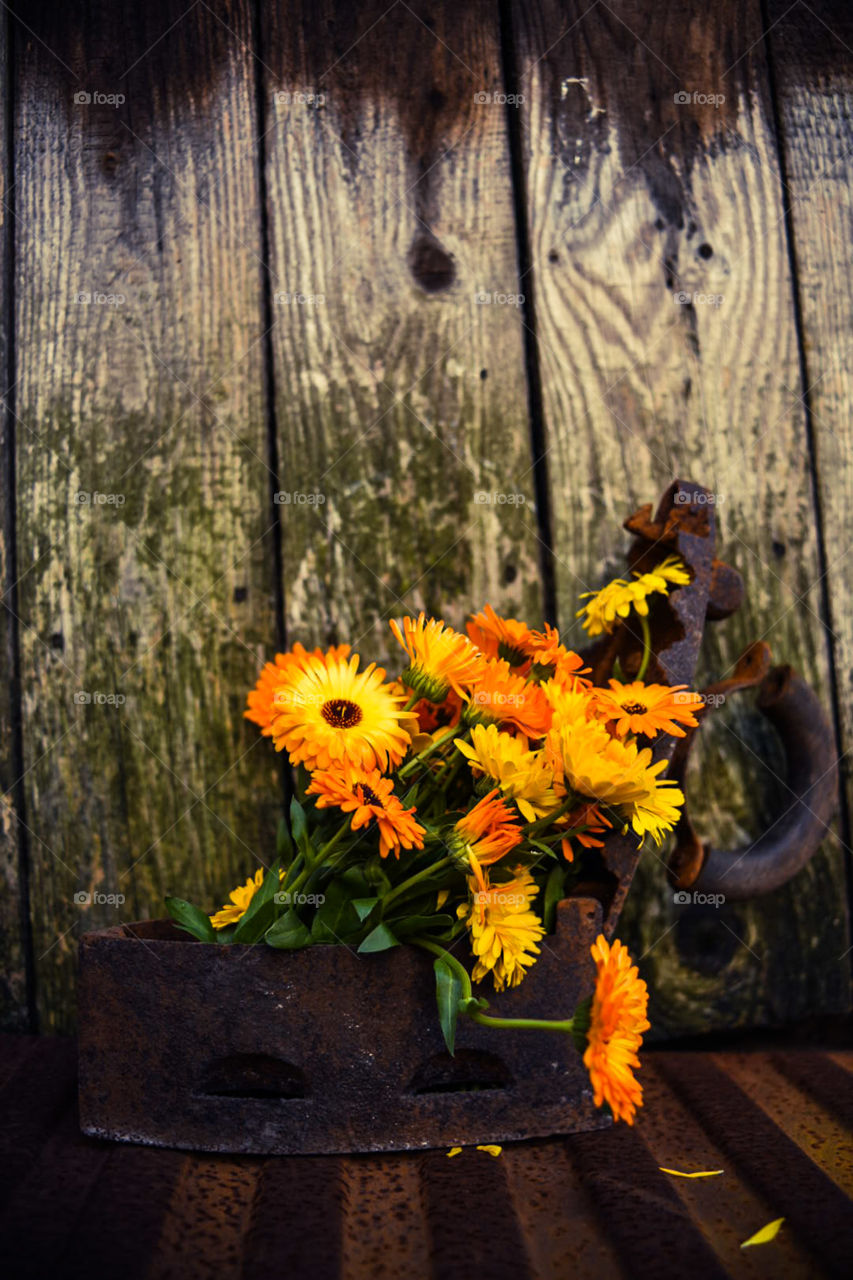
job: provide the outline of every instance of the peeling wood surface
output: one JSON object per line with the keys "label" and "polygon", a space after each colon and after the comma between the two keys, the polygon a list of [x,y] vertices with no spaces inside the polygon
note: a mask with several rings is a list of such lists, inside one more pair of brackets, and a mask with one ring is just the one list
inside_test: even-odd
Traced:
{"label": "peeling wood surface", "polygon": [[[275,820],[276,771],[241,718],[245,688],[274,629],[262,362],[260,227],[249,5],[237,3],[219,9],[235,36],[203,5],[183,19],[181,38],[156,42],[181,8],[167,4],[106,6],[41,14],[33,35],[19,29],[16,121],[18,428],[18,539],[26,783],[31,835],[33,921],[39,1002],[44,1025],[66,1026],[71,1018],[76,934],[99,924],[155,912],[167,892],[213,900],[268,851]],[[94,93],[125,95],[119,105],[95,102]]]}
{"label": "peeling wood surface", "polygon": [[[23,912],[26,908],[21,875],[23,827],[17,817],[20,788],[15,734],[14,569],[14,502],[12,454],[14,447],[14,412],[12,404],[10,292],[13,248],[9,182],[10,162],[7,113],[0,117],[0,340],[0,524],[0,706],[0,1026],[25,1030],[28,1022],[27,982]],[[6,97],[8,20],[5,14],[0,19],[0,72]]]}
{"label": "peeling wood surface", "polygon": [[[746,643],[762,636],[831,702],[833,660],[844,750],[851,744],[851,627],[845,556],[851,547],[849,405],[849,51],[853,37],[839,3],[820,0],[824,36],[797,7],[763,40],[761,7],[632,1],[447,5],[185,3],[65,5],[39,0],[15,32],[15,82],[2,183],[15,176],[14,367],[0,373],[15,395],[17,502],[0,527],[1,588],[19,582],[25,810],[39,1013],[45,1028],[72,1025],[75,943],[80,930],[158,913],[165,891],[213,904],[271,853],[280,793],[275,759],[240,717],[245,691],[285,623],[289,641],[353,640],[369,656],[394,657],[386,619],[422,607],[460,625],[469,606],[485,601],[536,620],[549,599],[540,564],[549,523],[533,496],[547,482],[559,623],[573,642],[576,596],[621,566],[620,520],[680,473],[705,483],[719,498],[721,553],[745,574],[748,604],[708,634],[704,676],[724,676]],[[842,847],[834,837],[794,883],[759,903],[675,908],[661,862],[648,851],[621,931],[643,958],[659,1034],[768,1022],[849,1008],[848,911]],[[743,841],[770,823],[786,805],[777,747],[746,699],[727,705],[703,734],[690,780],[703,832],[719,843]],[[18,879],[20,826],[6,803],[0,852],[4,1019],[20,1026],[25,999]],[[0,619],[0,786],[14,784],[10,631]]]}
{"label": "peeling wood surface", "polygon": [[[521,88],[524,167],[554,534],[560,624],[571,624],[578,591],[599,585],[619,567],[614,529],[626,510],[657,494],[674,474],[693,477],[713,490],[718,502],[720,553],[746,578],[747,601],[732,619],[709,627],[700,679],[725,676],[749,640],[767,639],[777,661],[790,661],[830,700],[829,659],[821,613],[821,566],[781,182],[759,4],[725,4],[701,11],[679,2],[653,6],[635,0],[615,7],[520,2],[512,8]],[[845,871],[840,843],[834,837],[795,882],[757,903],[676,907],[662,861],[649,849],[635,881],[622,930],[639,950],[655,993],[653,1024],[663,1034],[804,1016],[817,1008],[843,1010],[850,997]],[[746,842],[775,819],[787,803],[777,745],[745,700],[724,708],[701,734],[689,781],[702,832],[718,845]]]}
{"label": "peeling wood surface", "polygon": [[853,11],[840,0],[816,0],[811,12],[799,6],[789,10],[779,3],[770,4],[770,44],[787,181],[786,195],[798,275],[806,388],[816,460],[815,477],[826,546],[827,573],[822,583],[828,597],[830,637],[835,658],[840,739],[848,812],[853,806],[853,773],[849,754],[853,748],[853,612],[850,579],[853,562],[853,436],[850,419],[853,330],[853,252],[850,245],[853,222],[853,184],[850,170],[853,130]]}
{"label": "peeling wood surface", "polygon": [[273,288],[273,365],[282,485],[289,503],[282,506],[287,620],[292,637],[322,641],[354,639],[373,655],[395,650],[386,619],[423,608],[460,626],[474,602],[489,599],[516,615],[542,616],[538,546],[529,437],[509,150],[504,107],[490,100],[502,89],[497,11],[487,0],[464,6],[401,5],[385,16],[388,5],[378,1],[355,7],[312,3],[264,6],[264,97],[271,112],[266,140],[271,279]]}

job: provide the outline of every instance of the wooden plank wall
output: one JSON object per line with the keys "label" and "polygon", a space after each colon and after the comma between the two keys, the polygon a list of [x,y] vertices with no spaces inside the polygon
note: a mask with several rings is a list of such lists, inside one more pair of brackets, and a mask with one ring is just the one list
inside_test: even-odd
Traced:
{"label": "wooden plank wall", "polygon": [[[723,675],[747,641],[763,636],[837,707],[843,751],[849,746],[851,623],[843,557],[851,542],[848,400],[850,56],[838,3],[822,3],[823,46],[804,15],[724,2],[708,12],[680,3],[477,0],[468,5],[210,2],[62,6],[40,0],[12,30],[0,141],[6,248],[0,335],[4,446],[0,721],[3,1016],[13,1027],[28,1020],[28,998],[44,1029],[72,1026],[74,946],[80,930],[156,912],[165,891],[210,901],[269,857],[281,792],[275,760],[240,717],[245,691],[282,636],[320,644],[351,637],[369,654],[388,655],[387,617],[424,607],[458,623],[481,600],[532,618],[554,613],[571,641],[576,595],[620,566],[619,521],[678,474],[691,474],[718,494],[725,554],[747,577],[748,605],[708,637],[705,674]],[[623,928],[654,988],[654,1022],[662,1035],[836,1012],[850,1003],[844,826],[795,883],[757,904],[677,910],[656,855],[647,856]],[[774,746],[745,702],[728,706],[705,735],[691,780],[704,826],[719,841],[748,838],[785,803]]]}

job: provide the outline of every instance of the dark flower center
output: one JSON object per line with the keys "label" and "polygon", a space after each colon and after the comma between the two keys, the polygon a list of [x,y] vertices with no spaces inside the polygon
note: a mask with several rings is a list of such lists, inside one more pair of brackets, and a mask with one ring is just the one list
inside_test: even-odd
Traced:
{"label": "dark flower center", "polygon": [[355,703],[346,699],[332,699],[324,703],[321,710],[322,716],[331,727],[347,729],[354,727],[362,720],[362,709]]}
{"label": "dark flower center", "polygon": [[636,703],[624,704],[623,707],[623,712],[628,715],[643,715],[647,713],[647,707],[642,704],[635,702]]}
{"label": "dark flower center", "polygon": [[364,803],[377,806],[382,807],[381,801],[371,787],[363,783],[360,783]]}

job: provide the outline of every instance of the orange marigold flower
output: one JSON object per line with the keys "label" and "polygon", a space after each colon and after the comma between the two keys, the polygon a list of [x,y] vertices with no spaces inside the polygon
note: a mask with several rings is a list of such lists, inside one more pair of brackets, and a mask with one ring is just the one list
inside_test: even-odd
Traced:
{"label": "orange marigold flower", "polygon": [[[284,654],[276,654],[273,662],[267,662],[262,669],[254,689],[249,692],[244,717],[259,726],[264,736],[272,736],[271,722],[274,709],[275,694],[287,671],[294,667],[302,669],[309,658],[322,658],[324,652],[317,647],[311,654],[298,641],[289,652]],[[345,659],[350,653],[350,645],[342,645],[329,650],[329,654]]]}
{"label": "orange marigold flower", "polygon": [[335,649],[323,655],[308,655],[301,666],[287,668],[274,694],[271,722],[272,736],[277,750],[286,750],[292,763],[303,763],[309,771],[350,764],[366,769],[396,767],[409,749],[410,738],[405,728],[407,717],[402,701],[384,681],[385,671],[372,663],[360,673],[358,654],[348,660]]}
{"label": "orange marigold flower", "polygon": [[525,622],[512,618],[502,618],[488,603],[481,612],[473,615],[466,627],[469,638],[487,657],[503,659],[513,668],[524,668],[529,666],[531,655],[531,639],[533,635]]}
{"label": "orange marigold flower", "polygon": [[391,851],[399,859],[399,849],[423,848],[424,828],[414,820],[415,808],[405,809],[397,796],[393,794],[393,782],[376,770],[365,771],[348,766],[313,773],[306,793],[318,797],[315,802],[318,808],[336,807],[345,813],[353,812],[351,827],[353,831],[360,830],[375,820],[378,826],[380,839],[379,852],[384,859]]}
{"label": "orange marigold flower", "polygon": [[681,737],[687,736],[680,724],[695,728],[698,723],[695,713],[702,711],[704,703],[697,693],[685,692],[687,685],[668,686],[637,681],[625,684],[611,678],[608,689],[596,689],[596,699],[601,716],[612,723],[613,731],[621,738],[630,733],[650,737],[663,733]]}
{"label": "orange marigold flower", "polygon": [[540,687],[525,680],[523,676],[513,672],[508,662],[502,659],[485,659],[469,686],[469,703],[464,714],[469,723],[512,725],[529,738],[543,737],[551,726],[552,714],[548,700]]}
{"label": "orange marigold flower", "polygon": [[499,796],[499,789],[495,788],[480,800],[470,811],[457,821],[449,841],[455,853],[468,863],[472,854],[480,865],[489,865],[496,862],[522,841],[523,835],[513,811]]}
{"label": "orange marigold flower", "polygon": [[571,841],[576,840],[584,848],[604,848],[604,842],[597,837],[613,826],[596,804],[582,804],[568,814],[558,825],[565,824],[566,830],[561,841],[561,850],[567,861],[572,862],[575,857]]}
{"label": "orange marigold flower", "polygon": [[542,632],[532,631],[530,644],[532,652],[534,676],[541,680],[551,678],[561,685],[571,688],[578,686],[589,686],[591,682],[581,677],[590,673],[591,668],[583,665],[583,660],[578,654],[561,643],[558,629],[546,623]]}
{"label": "orange marigold flower", "polygon": [[442,703],[452,689],[463,699],[465,695],[463,685],[473,678],[482,660],[482,656],[470,640],[435,618],[426,619],[422,611],[416,621],[409,617],[404,618],[402,629],[396,619],[389,622],[394,636],[409,656],[409,665],[401,676],[403,682],[422,697],[436,703]]}
{"label": "orange marigold flower", "polygon": [[642,1088],[632,1071],[640,1066],[638,1052],[642,1043],[642,1033],[650,1028],[647,1018],[648,994],[646,984],[639,976],[628,952],[618,939],[611,945],[600,934],[590,951],[597,968],[596,984],[589,1013],[589,1025],[586,1031],[587,1045],[583,1059],[590,1076],[596,1107],[607,1101],[615,1117],[632,1125],[637,1108],[642,1105]]}

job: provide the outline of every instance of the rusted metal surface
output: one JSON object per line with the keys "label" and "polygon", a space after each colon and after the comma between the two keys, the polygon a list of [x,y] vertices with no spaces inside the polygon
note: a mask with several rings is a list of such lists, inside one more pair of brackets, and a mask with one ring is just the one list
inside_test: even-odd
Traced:
{"label": "rusted metal surface", "polygon": [[[625,521],[625,528],[635,536],[627,557],[630,569],[641,573],[652,569],[670,554],[677,554],[692,573],[691,583],[651,601],[649,619],[654,655],[645,676],[646,680],[691,685],[704,631],[705,621],[716,566],[715,547],[716,529],[714,509],[709,491],[691,481],[677,480],[665,491],[653,518],[651,504],[645,505]],[[604,933],[612,938],[641,854],[635,836],[614,834],[607,837],[603,857],[607,869],[613,878],[602,897],[605,909]],[[616,658],[630,680],[638,670],[643,655],[643,636],[637,623],[630,618],[625,624],[583,653],[597,684],[604,684],[612,672]],[[655,760],[671,758],[675,745],[673,737],[661,737],[654,745]]]}
{"label": "rusted metal surface", "polygon": [[[800,675],[787,666],[770,667],[770,648],[760,641],[748,647],[731,676],[702,691],[710,708],[734,692],[758,686],[757,707],[777,732],[786,755],[786,805],[769,829],[747,846],[729,852],[702,844],[686,809],[678,825],[669,871],[675,887],[725,893],[729,901],[765,894],[785,883],[810,860],[826,837],[838,804],[838,764],[833,731],[819,700]],[[649,503],[625,521],[625,528],[637,536],[628,557],[632,570],[651,570],[665,553],[676,552],[689,567],[694,578],[688,586],[657,602],[650,615],[655,658],[646,676],[670,684],[691,683],[706,621],[728,618],[743,600],[744,585],[738,572],[715,557],[716,524],[713,500],[707,490],[691,482],[677,481],[665,493],[653,518]],[[611,839],[604,859],[619,881],[607,912],[604,931],[612,933],[637,863],[634,841]],[[636,670],[641,649],[630,627],[623,627],[596,653],[595,676],[601,682],[617,656],[628,674]],[[655,758],[670,758],[669,776],[683,783],[694,730],[677,743],[668,738],[657,746]]]}
{"label": "rusted metal surface", "polygon": [[[345,946],[314,947],[295,952],[194,942],[166,922],[150,922],[84,935],[80,964],[80,1108],[83,1131],[98,1136],[206,1151],[292,1154],[389,1150],[505,1140],[600,1127],[608,1122],[593,1106],[588,1077],[569,1038],[556,1033],[499,1034],[460,1018],[454,1058],[445,1051],[436,1012],[432,958],[414,947],[360,957]],[[559,905],[557,928],[522,986],[490,998],[492,1011],[510,1016],[567,1017],[592,988],[594,970],[588,950],[602,925],[599,903],[574,898]]]}
{"label": "rusted metal surface", "polygon": [[[153,1280],[170,1276],[235,1280],[278,1274],[304,1280],[470,1280],[474,1275],[511,1280],[623,1280],[648,1274],[661,1280],[731,1276],[796,1280],[848,1275],[853,1246],[851,1141],[853,1049],[825,1053],[814,1049],[707,1052],[654,1051],[643,1055],[646,1103],[635,1126],[507,1144],[497,1159],[469,1147],[452,1160],[442,1151],[306,1157],[202,1156],[82,1137],[76,1124],[72,1043],[0,1038],[0,1204],[0,1246],[8,1279]],[[774,1243],[744,1251],[740,1243],[777,1216],[787,1219]],[[690,1181],[663,1174],[660,1168],[724,1170],[720,1177]],[[27,1158],[18,1158],[23,1130]]]}
{"label": "rusted metal surface", "polygon": [[[787,665],[768,669],[769,648],[756,643],[743,654],[732,677],[708,688],[703,693],[724,698],[734,691],[758,687],[757,707],[775,729],[786,755],[785,797],[782,810],[769,828],[747,846],[727,852],[703,843],[695,830],[686,807],[679,822],[670,863],[670,877],[674,885],[681,889],[696,888],[708,893],[724,893],[728,900],[751,898],[779,887],[804,867],[826,837],[838,803],[838,765],[834,735],[821,704],[807,683]],[[669,775],[683,780],[694,731],[677,745]]]}

